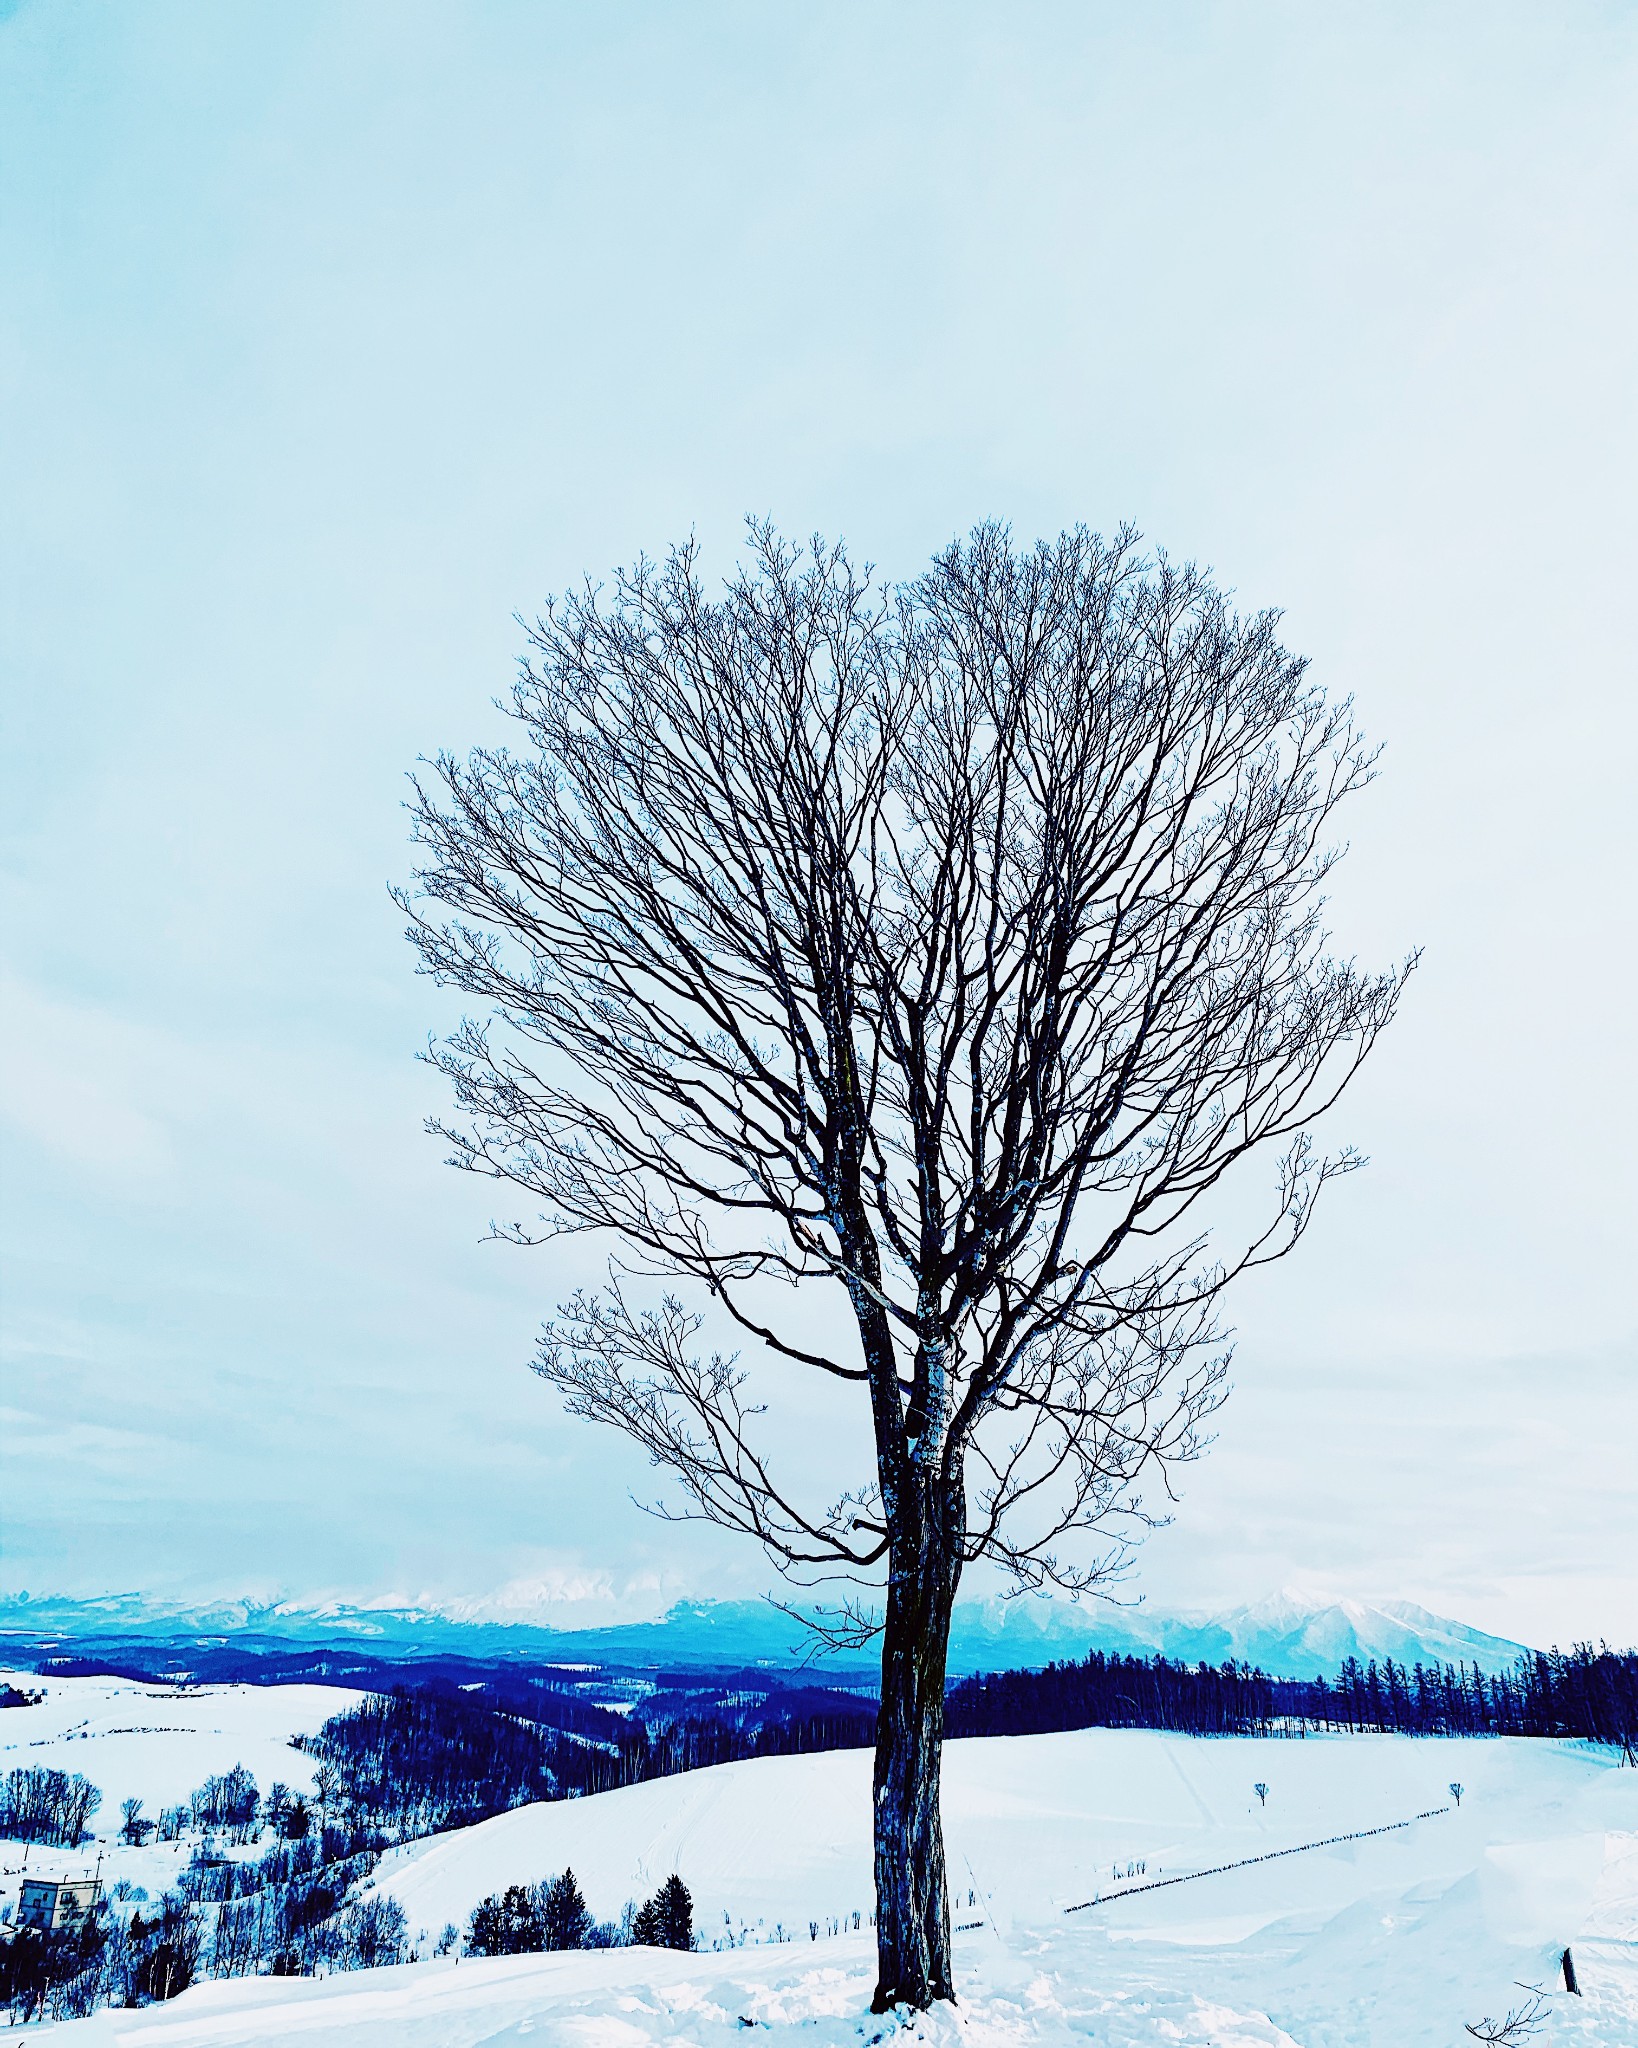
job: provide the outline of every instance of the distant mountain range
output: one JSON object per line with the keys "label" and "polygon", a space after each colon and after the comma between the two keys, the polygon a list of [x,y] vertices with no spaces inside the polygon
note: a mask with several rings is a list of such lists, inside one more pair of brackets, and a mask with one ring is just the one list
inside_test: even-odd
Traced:
{"label": "distant mountain range", "polygon": [[[223,1641],[311,1647],[349,1645],[381,1657],[449,1656],[691,1671],[794,1665],[813,1644],[800,1623],[763,1601],[683,1602],[651,1621],[569,1630],[468,1619],[435,1610],[231,1601],[196,1607],[158,1604],[133,1594],[83,1600],[21,1596],[0,1597],[0,1661],[27,1648],[110,1654],[120,1641]],[[1040,1665],[1101,1650],[1217,1664],[1233,1657],[1277,1676],[1307,1677],[1334,1672],[1347,1657],[1505,1669],[1525,1648],[1407,1603],[1320,1602],[1289,1593],[1216,1616],[1030,1598],[962,1602],[956,1610],[950,1661],[952,1675]],[[870,1654],[858,1651],[824,1663],[838,1674],[868,1669]]]}
{"label": "distant mountain range", "polygon": [[1415,1664],[1475,1663],[1488,1670],[1507,1668],[1526,1647],[1442,1617],[1412,1603],[1323,1602],[1288,1593],[1216,1615],[1094,1605],[1068,1606],[1028,1600],[983,1603],[963,1610],[957,1633],[963,1669],[1006,1666],[1019,1668],[1090,1650],[1159,1653],[1180,1661],[1219,1664],[1230,1658],[1257,1666],[1275,1676],[1308,1677],[1335,1671],[1346,1658]]}

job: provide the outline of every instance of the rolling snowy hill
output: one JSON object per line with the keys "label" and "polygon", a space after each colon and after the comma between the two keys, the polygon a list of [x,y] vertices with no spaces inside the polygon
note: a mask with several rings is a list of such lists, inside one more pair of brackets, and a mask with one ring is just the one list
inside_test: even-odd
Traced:
{"label": "rolling snowy hill", "polygon": [[[529,1807],[391,1853],[374,1881],[404,1904],[412,1935],[463,1920],[483,1893],[573,1866],[594,1912],[608,1914],[675,1868],[692,1887],[703,1939],[737,1945],[686,1957],[643,1950],[416,1964],[311,1982],[264,1978],[203,1984],[166,2007],[107,2012],[51,2030],[69,2048],[119,2042],[154,2048],[401,2048],[501,2048],[501,2044],[708,2048],[764,2032],[817,2048],[863,2048],[886,2039],[997,2048],[1090,2041],[1117,2048],[1455,2048],[1466,2022],[1519,2002],[1518,1981],[1557,1987],[1543,2044],[1638,2044],[1638,1776],[1608,1753],[1566,1743],[1327,1736],[1295,1740],[1201,1740],[1123,1730],[950,1744],[945,1806],[957,1919],[961,2006],[907,2026],[870,2020],[869,1755],[853,1751],[734,1764],[581,1800]],[[1585,1997],[1564,1995],[1558,1958],[1572,1946]]]}
{"label": "rolling snowy hill", "polygon": [[29,1766],[79,1773],[97,1786],[103,1797],[92,1823],[96,1838],[77,1849],[0,1842],[0,1915],[13,1910],[22,1877],[83,1877],[98,1869],[107,1884],[123,1877],[157,1895],[175,1883],[190,1851],[181,1843],[151,1840],[135,1848],[118,1840],[120,1803],[138,1797],[153,1820],[165,1806],[184,1800],[207,1777],[244,1763],[264,1790],[279,1780],[300,1793],[312,1792],[314,1759],[290,1747],[293,1736],[317,1732],[327,1718],[356,1704],[363,1695],[341,1688],[314,1685],[174,1687],[109,1678],[33,1678],[26,1673],[0,1671],[0,1677],[46,1694],[37,1705],[0,1711],[0,1774]]}
{"label": "rolling snowy hill", "polygon": [[104,1794],[98,1825],[104,1828],[124,1797],[139,1797],[152,1812],[183,1797],[207,1775],[244,1763],[264,1786],[278,1778],[301,1790],[311,1786],[312,1761],[289,1747],[292,1737],[316,1732],[328,1718],[356,1704],[363,1695],[354,1690],[320,1685],[178,1687],[112,1678],[35,1678],[23,1672],[0,1673],[21,1688],[38,1687],[46,1696],[37,1706],[0,1712],[0,1773],[24,1764],[79,1772],[97,1784]]}

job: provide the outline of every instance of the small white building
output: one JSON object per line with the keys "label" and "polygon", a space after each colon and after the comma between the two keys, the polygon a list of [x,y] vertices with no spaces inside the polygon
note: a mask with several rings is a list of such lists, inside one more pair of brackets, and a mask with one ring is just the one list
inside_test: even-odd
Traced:
{"label": "small white building", "polygon": [[28,1927],[43,1932],[72,1930],[80,1926],[96,1904],[100,1891],[100,1884],[95,1878],[53,1880],[25,1878],[22,1883],[15,1921],[19,1928]]}

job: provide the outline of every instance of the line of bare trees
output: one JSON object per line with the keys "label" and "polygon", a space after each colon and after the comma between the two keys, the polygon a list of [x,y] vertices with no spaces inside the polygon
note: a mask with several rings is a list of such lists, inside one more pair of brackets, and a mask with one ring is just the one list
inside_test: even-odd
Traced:
{"label": "line of bare trees", "polygon": [[75,1847],[86,1837],[90,1821],[102,1802],[101,1790],[82,1775],[45,1767],[21,1767],[10,1770],[0,1782],[0,1835],[18,1841]]}

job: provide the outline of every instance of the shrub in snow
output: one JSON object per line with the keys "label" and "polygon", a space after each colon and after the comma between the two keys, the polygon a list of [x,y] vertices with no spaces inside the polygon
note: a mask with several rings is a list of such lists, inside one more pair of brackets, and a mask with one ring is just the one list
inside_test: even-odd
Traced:
{"label": "shrub in snow", "polygon": [[337,1924],[337,1967],[365,1969],[400,1963],[406,1958],[407,1926],[403,1908],[397,1900],[387,1895],[373,1894],[348,1907]]}

